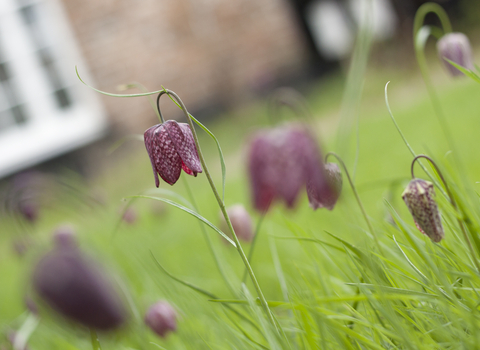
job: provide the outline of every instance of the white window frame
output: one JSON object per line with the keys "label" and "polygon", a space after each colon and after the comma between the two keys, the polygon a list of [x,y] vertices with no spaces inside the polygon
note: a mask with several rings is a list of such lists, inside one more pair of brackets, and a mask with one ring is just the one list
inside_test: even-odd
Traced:
{"label": "white window frame", "polygon": [[[58,0],[31,0],[27,1],[11,0],[0,0],[0,52],[10,71],[20,101],[23,105],[27,121],[0,130],[0,178],[14,172],[84,145],[104,135],[107,127],[107,117],[98,96],[80,82],[76,76],[74,66],[77,65],[84,79],[91,81],[68,22],[67,16]],[[23,3],[40,6],[49,30],[47,40],[51,43],[55,57],[55,63],[72,102],[68,108],[60,108],[56,102],[50,82],[37,54],[38,48],[20,12]]]}

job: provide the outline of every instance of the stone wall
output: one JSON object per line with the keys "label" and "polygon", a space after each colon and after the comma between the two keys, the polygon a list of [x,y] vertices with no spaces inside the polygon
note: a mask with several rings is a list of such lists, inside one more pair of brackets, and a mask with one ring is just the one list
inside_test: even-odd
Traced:
{"label": "stone wall", "polygon": [[[290,74],[299,69],[306,56],[305,42],[286,0],[71,0],[62,0],[91,73],[95,80],[95,87],[115,93],[118,85],[136,81],[142,83],[150,90],[159,89],[162,85],[177,92],[190,110],[195,111],[213,104],[235,105],[251,97],[255,91],[268,87],[280,77]],[[141,132],[149,125],[156,122],[156,118],[146,98],[121,99],[102,96],[114,128],[121,132]],[[163,101],[162,109],[168,117],[175,117],[179,111],[172,104]],[[139,90],[128,90],[133,93]]]}

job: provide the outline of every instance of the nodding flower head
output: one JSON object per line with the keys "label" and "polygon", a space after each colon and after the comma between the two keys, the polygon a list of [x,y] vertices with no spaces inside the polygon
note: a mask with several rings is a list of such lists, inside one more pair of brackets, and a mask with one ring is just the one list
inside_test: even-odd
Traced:
{"label": "nodding flower head", "polygon": [[402,195],[402,197],[414,219],[416,225],[419,230],[430,238],[433,242],[440,242],[444,237],[444,232],[437,205],[434,199],[435,195],[433,184],[427,181],[420,179],[412,179]]}
{"label": "nodding flower head", "polygon": [[169,120],[163,123],[153,126],[146,130],[144,134],[144,141],[152,166],[154,174],[156,187],[159,187],[159,180],[157,174],[166,182],[172,185],[178,181],[182,168],[187,174],[195,176],[203,171],[202,169],[192,132],[188,124],[184,123],[178,123],[173,120]]}
{"label": "nodding flower head", "polygon": [[448,33],[441,38],[437,43],[437,48],[438,54],[452,76],[459,76],[464,74],[444,59],[445,58],[461,66],[473,70],[473,58],[471,45],[467,36],[462,33]]}
{"label": "nodding flower head", "polygon": [[324,168],[325,172],[325,176],[330,188],[330,191],[318,191],[311,183],[307,183],[307,192],[310,205],[313,209],[322,208],[326,207],[329,211],[333,209],[340,195],[343,183],[341,172],[338,165],[335,163],[327,163]]}
{"label": "nodding flower head", "polygon": [[177,321],[176,323],[177,316],[176,312],[170,304],[166,301],[159,301],[150,307],[147,312],[145,316],[145,322],[148,326],[148,327],[162,338],[166,336],[168,332],[177,330]]}
{"label": "nodding flower head", "polygon": [[33,287],[40,297],[50,306],[61,314],[72,320],[80,323],[86,326],[102,330],[109,330],[120,326],[126,319],[126,311],[116,291],[102,271],[76,247],[71,245],[58,245],[55,249],[42,259],[36,267],[33,276]]}
{"label": "nodding flower head", "polygon": [[254,203],[254,207],[261,212],[267,211],[272,202],[279,198],[284,200],[288,208],[294,208],[300,189],[308,183],[318,192],[331,191],[325,177],[322,159],[316,141],[304,125],[290,124],[267,130],[261,130],[254,136],[250,146],[249,161],[249,172]]}

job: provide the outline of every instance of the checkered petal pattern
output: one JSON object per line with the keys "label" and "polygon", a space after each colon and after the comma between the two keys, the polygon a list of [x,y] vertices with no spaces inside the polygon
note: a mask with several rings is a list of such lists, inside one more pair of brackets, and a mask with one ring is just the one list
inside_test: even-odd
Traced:
{"label": "checkered petal pattern", "polygon": [[328,183],[329,187],[327,191],[319,191],[317,187],[311,182],[307,182],[307,192],[310,205],[313,209],[323,208],[327,208],[329,210],[333,209],[340,195],[343,184],[343,181],[340,169],[336,163],[326,163],[324,169],[325,176]]}
{"label": "checkered petal pattern", "polygon": [[437,205],[434,199],[435,195],[433,184],[427,181],[420,179],[413,179],[408,185],[402,195],[402,197],[414,219],[416,225],[419,230],[430,238],[433,242],[440,242],[444,237],[444,230],[441,221]]}
{"label": "checkered petal pattern", "polygon": [[166,182],[172,185],[176,183],[179,178],[182,168],[187,174],[195,176],[202,171],[201,165],[191,129],[187,124],[169,120],[164,123],[153,126],[145,131],[144,136],[144,141],[152,166],[154,174],[156,187],[159,187],[159,180],[157,174]]}
{"label": "checkered petal pattern", "polygon": [[303,125],[295,124],[290,124],[283,126],[257,132],[253,137],[250,145],[249,158],[249,173],[254,206],[258,211],[263,212],[269,209],[271,203],[277,199],[282,199],[289,208],[294,208],[301,190],[308,183],[318,191],[330,191],[328,184],[325,179],[321,154],[315,140]]}

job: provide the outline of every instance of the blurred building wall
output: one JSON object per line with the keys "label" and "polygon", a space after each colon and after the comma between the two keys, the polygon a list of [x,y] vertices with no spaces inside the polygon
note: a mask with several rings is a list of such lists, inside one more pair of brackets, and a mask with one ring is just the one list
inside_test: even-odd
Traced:
{"label": "blurred building wall", "polygon": [[[135,81],[143,84],[150,90],[160,89],[162,85],[177,92],[192,112],[213,105],[223,106],[241,102],[257,91],[269,86],[279,77],[293,73],[301,67],[306,55],[306,44],[286,0],[67,0],[62,0],[65,7],[91,73],[95,81],[90,83],[103,90],[114,92],[117,86]],[[127,132],[141,132],[157,120],[146,98],[125,99],[102,97],[114,127]],[[161,106],[167,117],[175,116],[178,111],[172,104],[164,101]],[[129,94],[139,90],[127,90]]]}

